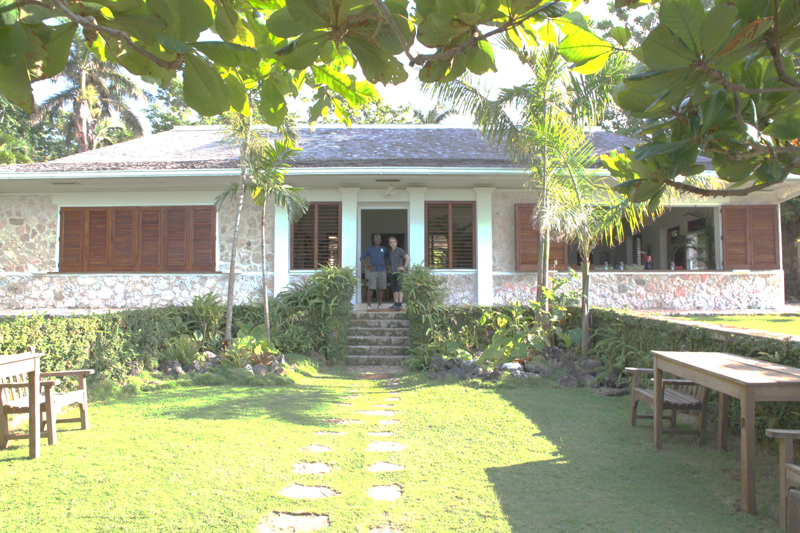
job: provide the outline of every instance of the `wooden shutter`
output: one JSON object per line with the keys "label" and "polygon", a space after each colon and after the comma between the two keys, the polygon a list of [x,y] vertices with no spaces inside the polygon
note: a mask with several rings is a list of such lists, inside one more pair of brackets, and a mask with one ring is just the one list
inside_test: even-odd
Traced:
{"label": "wooden shutter", "polygon": [[426,263],[429,268],[436,269],[445,269],[450,268],[450,261],[451,255],[449,234],[450,234],[449,204],[428,203],[426,211]]}
{"label": "wooden shutter", "polygon": [[84,259],[85,261],[84,270],[94,272],[108,271],[109,263],[109,251],[110,231],[109,224],[109,208],[88,208],[86,211],[86,242]]}
{"label": "wooden shutter", "polygon": [[[538,271],[539,232],[533,226],[531,219],[535,209],[535,204],[515,204],[515,229],[516,271]],[[550,268],[565,270],[569,268],[568,254],[569,248],[567,243],[551,240],[549,254]]]}
{"label": "wooden shutter", "polygon": [[111,250],[109,266],[111,271],[132,271],[136,270],[137,262],[137,215],[138,209],[134,207],[127,207],[123,208],[113,208],[111,211]]}
{"label": "wooden shutter", "polygon": [[82,270],[83,266],[83,246],[84,224],[84,210],[81,208],[62,208],[61,213],[61,227],[60,250],[59,271],[64,272],[78,272]]}
{"label": "wooden shutter", "polygon": [[189,230],[188,209],[185,207],[169,207],[165,208],[164,219],[163,241],[164,245],[164,265],[166,270],[171,271],[181,271],[186,270],[189,253]]}
{"label": "wooden shutter", "polygon": [[762,206],[749,206],[752,239],[751,256],[751,269],[776,269],[780,268],[779,245],[778,213],[777,206],[770,205]]}
{"label": "wooden shutter", "polygon": [[215,226],[216,212],[214,207],[208,206],[192,208],[192,259],[190,267],[191,271],[214,271],[215,267]]}
{"label": "wooden shutter", "polygon": [[460,204],[450,204],[451,230],[451,243],[452,255],[451,268],[458,269],[471,269],[475,268],[475,203],[462,203]]}
{"label": "wooden shutter", "polygon": [[748,229],[747,214],[747,206],[723,206],[722,211],[723,261],[725,270],[740,269],[746,269],[750,268],[750,260],[749,245],[750,237]]}
{"label": "wooden shutter", "polygon": [[138,270],[152,272],[162,270],[162,249],[161,238],[162,216],[162,208],[158,207],[144,207],[140,209],[139,218],[139,266]]}
{"label": "wooden shutter", "polygon": [[317,218],[316,222],[317,230],[315,242],[316,242],[316,252],[314,268],[319,268],[320,265],[325,264],[331,266],[340,266],[341,216],[340,218],[341,204],[317,204]]}
{"label": "wooden shutter", "polygon": [[291,268],[294,270],[309,270],[315,268],[315,248],[314,244],[315,234],[316,208],[316,204],[310,204],[308,210],[303,217],[292,225],[292,243],[291,247],[292,255],[292,263]]}

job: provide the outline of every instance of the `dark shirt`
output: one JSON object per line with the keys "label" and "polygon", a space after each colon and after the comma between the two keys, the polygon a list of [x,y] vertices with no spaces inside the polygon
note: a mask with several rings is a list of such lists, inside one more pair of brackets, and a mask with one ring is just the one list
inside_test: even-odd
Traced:
{"label": "dark shirt", "polygon": [[363,259],[369,257],[371,265],[376,271],[385,270],[386,268],[386,258],[388,255],[388,248],[381,246],[375,246],[373,245],[366,249],[360,258]]}
{"label": "dark shirt", "polygon": [[399,268],[404,266],[405,262],[404,260],[407,255],[407,253],[402,249],[398,247],[392,251],[390,247],[388,254],[390,265],[390,272],[393,273],[400,272]]}

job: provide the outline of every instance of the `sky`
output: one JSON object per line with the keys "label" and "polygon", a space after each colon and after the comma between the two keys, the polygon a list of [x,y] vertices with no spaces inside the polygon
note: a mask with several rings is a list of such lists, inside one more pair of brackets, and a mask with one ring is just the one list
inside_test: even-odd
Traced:
{"label": "sky", "polygon": [[[530,78],[530,71],[524,68],[513,53],[496,49],[495,55],[497,72],[488,72],[480,77],[480,81],[490,92],[495,89],[526,83]],[[423,94],[415,71],[407,67],[410,76],[407,81],[399,85],[380,85],[376,87],[386,103],[396,107],[407,105],[426,112],[435,106],[430,96]],[[589,0],[577,9],[590,19],[601,20],[609,18],[608,0]],[[58,84],[47,80],[33,84],[34,99],[39,103],[59,90]],[[140,119],[144,128],[145,135],[150,134],[150,127],[143,110],[148,104],[141,102],[132,102],[131,107]],[[470,118],[462,115],[452,115],[444,123],[449,124],[471,124]],[[144,89],[150,92],[155,92],[155,86],[144,82],[137,76],[130,75],[130,77]],[[290,103],[290,110],[299,114],[305,119],[305,110],[297,101],[294,106]],[[404,57],[400,57],[404,62],[408,62]]]}

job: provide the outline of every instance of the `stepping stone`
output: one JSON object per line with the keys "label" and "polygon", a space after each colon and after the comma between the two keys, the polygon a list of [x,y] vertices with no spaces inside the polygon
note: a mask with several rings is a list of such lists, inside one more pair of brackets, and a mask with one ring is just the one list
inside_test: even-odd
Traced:
{"label": "stepping stone", "polygon": [[379,462],[370,466],[368,469],[369,472],[390,472],[395,471],[404,470],[405,466],[384,462]]}
{"label": "stepping stone", "polygon": [[313,444],[300,449],[301,452],[328,452],[331,450],[328,446]]}
{"label": "stepping stone", "polygon": [[346,396],[344,399],[350,400],[359,398],[359,396],[353,395],[349,396]]}
{"label": "stepping stone", "polygon": [[328,436],[340,436],[346,434],[341,432],[320,431],[314,433],[315,435]]}
{"label": "stepping stone", "polygon": [[396,483],[392,485],[384,486],[375,486],[370,488],[367,492],[369,496],[376,500],[389,501],[400,498],[402,494],[402,487]]}
{"label": "stepping stone", "polygon": [[340,419],[323,419],[323,422],[330,423],[337,425],[342,425],[359,424],[364,422],[360,420]]}
{"label": "stepping stone", "polygon": [[401,399],[397,397],[389,397],[391,398],[387,398],[383,401],[388,402],[393,402],[398,401]]}
{"label": "stepping stone", "polygon": [[377,416],[393,416],[397,413],[394,411],[372,410],[370,411],[356,411],[356,413],[361,414]]}
{"label": "stepping stone", "polygon": [[366,433],[370,436],[376,436],[385,437],[392,436],[394,432],[388,431],[383,431],[381,432],[368,432]]}
{"label": "stepping stone", "polygon": [[391,425],[399,423],[399,421],[397,420],[381,420],[378,422],[382,425]]}
{"label": "stepping stone", "polygon": [[400,451],[406,449],[406,446],[398,443],[390,442],[382,442],[376,441],[370,443],[367,448],[367,451],[381,451],[385,452]]}
{"label": "stepping stone", "polygon": [[[304,533],[324,530],[331,524],[328,515],[316,515],[308,513],[294,513],[272,512],[269,516],[265,517],[256,527],[256,531],[260,533]],[[375,531],[384,531],[375,529]]]}
{"label": "stepping stone", "polygon": [[369,533],[401,533],[401,531],[392,527],[388,525],[380,527],[370,529]]}
{"label": "stepping stone", "polygon": [[325,463],[300,463],[293,465],[292,471],[294,474],[309,475],[320,475],[328,473],[332,470],[331,466]]}
{"label": "stepping stone", "polygon": [[374,407],[377,409],[391,409],[395,407],[391,405],[390,405],[375,405]]}
{"label": "stepping stone", "polygon": [[330,488],[321,486],[309,486],[297,485],[295,484],[283,489],[280,494],[285,497],[296,499],[317,499],[331,497],[339,493]]}

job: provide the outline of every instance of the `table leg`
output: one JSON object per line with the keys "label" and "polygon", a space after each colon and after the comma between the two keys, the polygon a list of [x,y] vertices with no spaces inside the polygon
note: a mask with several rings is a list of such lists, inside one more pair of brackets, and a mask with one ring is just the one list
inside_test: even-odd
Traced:
{"label": "table leg", "polygon": [[663,372],[658,366],[658,361],[657,357],[653,357],[654,371],[654,446],[659,450],[662,446],[662,435],[663,413]]}
{"label": "table leg", "polygon": [[38,359],[35,359],[34,370],[28,373],[28,382],[29,390],[28,394],[29,400],[29,457],[32,459],[40,457],[40,447],[41,431],[40,427],[41,413],[40,388],[39,384],[40,378],[40,368]]}
{"label": "table leg", "polygon": [[741,445],[742,477],[742,498],[743,510],[750,514],[756,514],[755,471],[755,447],[756,443],[755,434],[755,400],[752,393],[745,393],[741,403],[742,418],[741,423]]}
{"label": "table leg", "polygon": [[726,394],[720,393],[719,398],[719,415],[718,420],[717,443],[718,450],[727,450],[727,432],[728,424],[729,402],[729,398]]}

